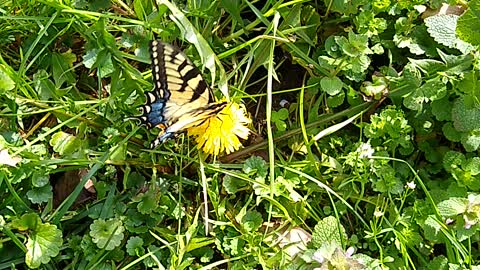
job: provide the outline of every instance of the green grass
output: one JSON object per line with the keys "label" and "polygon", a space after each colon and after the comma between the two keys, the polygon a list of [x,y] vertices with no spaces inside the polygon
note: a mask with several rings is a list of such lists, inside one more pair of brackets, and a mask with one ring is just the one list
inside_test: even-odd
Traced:
{"label": "green grass", "polygon": [[[0,269],[44,268],[50,269],[479,269],[480,213],[480,125],[476,116],[480,114],[477,25],[480,1],[444,1],[461,6],[464,16],[427,13],[441,6],[442,1],[326,1],[104,1],[0,1]],[[251,133],[243,148],[229,155],[209,156],[198,150],[194,140],[184,134],[153,149],[148,149],[159,130],[149,130],[130,119],[140,114],[139,108],[145,101],[144,93],[153,89],[148,44],[155,38],[180,47],[201,71],[214,90],[215,96],[244,104],[252,118]]]}

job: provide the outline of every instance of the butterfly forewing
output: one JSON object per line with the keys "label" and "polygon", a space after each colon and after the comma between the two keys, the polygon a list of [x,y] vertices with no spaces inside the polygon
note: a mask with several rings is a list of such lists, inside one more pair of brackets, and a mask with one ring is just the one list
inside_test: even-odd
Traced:
{"label": "butterfly forewing", "polygon": [[150,128],[157,126],[162,128],[163,132],[159,136],[151,145],[155,146],[178,133],[188,128],[199,124],[210,115],[218,113],[225,105],[225,103],[211,103],[210,89],[199,71],[181,50],[171,45],[158,41],[152,41],[150,45],[150,50],[152,62],[152,73],[154,84],[154,90],[146,93],[146,103],[142,106],[143,114],[140,118],[143,124]]}

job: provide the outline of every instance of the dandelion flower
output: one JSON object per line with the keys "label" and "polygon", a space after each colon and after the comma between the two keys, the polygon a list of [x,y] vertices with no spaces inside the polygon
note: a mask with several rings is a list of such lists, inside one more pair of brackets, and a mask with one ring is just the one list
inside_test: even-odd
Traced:
{"label": "dandelion flower", "polygon": [[194,136],[197,143],[197,147],[205,152],[204,153],[217,155],[224,152],[227,154],[231,153],[240,148],[242,144],[238,138],[247,139],[250,131],[247,126],[251,121],[246,115],[246,111],[244,107],[236,103],[228,103],[220,112],[206,119],[201,125],[190,128],[187,130],[188,136]]}

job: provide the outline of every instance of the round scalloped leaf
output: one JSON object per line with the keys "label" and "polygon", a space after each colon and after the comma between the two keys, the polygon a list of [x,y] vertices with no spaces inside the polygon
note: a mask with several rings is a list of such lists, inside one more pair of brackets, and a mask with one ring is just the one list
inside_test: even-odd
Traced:
{"label": "round scalloped leaf", "polygon": [[458,37],[467,42],[475,46],[480,45],[480,32],[477,30],[480,29],[480,1],[469,1],[469,9],[458,19],[456,31]]}
{"label": "round scalloped leaf", "polygon": [[49,262],[51,258],[57,256],[59,252],[61,246],[63,242],[62,236],[62,232],[54,225],[48,224],[39,224],[35,230],[29,235],[28,240],[26,245],[27,249],[25,260],[26,264],[31,268],[35,268],[39,267],[42,263],[45,264]]}
{"label": "round scalloped leaf", "polygon": [[440,14],[438,15],[432,16],[425,19],[425,25],[426,23],[428,33],[433,37],[435,41],[450,48],[454,48],[459,50],[464,53],[470,52],[473,48],[471,45],[462,40],[457,37],[456,33],[457,21],[459,16],[452,14]]}
{"label": "round scalloped leaf", "polygon": [[110,219],[106,221],[102,219],[98,219],[93,222],[90,226],[90,236],[92,237],[92,241],[96,244],[98,248],[108,250],[112,250],[116,247],[120,245],[124,237],[123,230],[124,232],[124,228],[121,221],[116,219]]}
{"label": "round scalloped leaf", "polygon": [[343,83],[338,77],[334,76],[332,77],[323,77],[320,82],[321,88],[324,91],[331,96],[337,95],[342,90],[343,84]]}

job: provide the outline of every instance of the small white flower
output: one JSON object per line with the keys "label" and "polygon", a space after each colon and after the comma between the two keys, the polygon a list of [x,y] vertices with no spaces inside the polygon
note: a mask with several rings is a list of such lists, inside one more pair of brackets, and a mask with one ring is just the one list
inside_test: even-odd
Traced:
{"label": "small white flower", "polygon": [[407,182],[406,185],[407,188],[414,190],[416,187],[416,183],[415,185],[414,181],[410,181],[412,182]]}
{"label": "small white flower", "polygon": [[360,158],[371,158],[374,153],[374,150],[369,143],[363,143],[357,148],[356,152],[358,152]]}
{"label": "small white flower", "polygon": [[382,212],[377,208],[374,212],[374,216],[378,218],[383,216],[385,214]]}
{"label": "small white flower", "polygon": [[448,225],[452,224],[454,221],[453,219],[449,218],[448,217],[445,221],[445,224]]}

